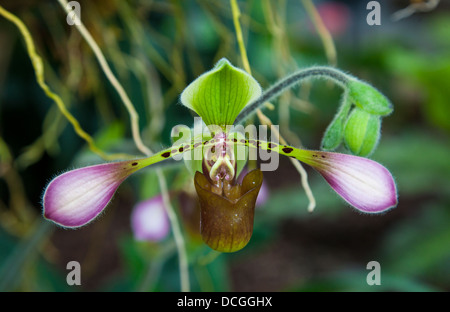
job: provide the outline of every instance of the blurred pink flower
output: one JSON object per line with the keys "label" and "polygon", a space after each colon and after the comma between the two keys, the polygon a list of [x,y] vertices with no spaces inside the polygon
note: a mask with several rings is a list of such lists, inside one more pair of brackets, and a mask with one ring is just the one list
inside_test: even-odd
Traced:
{"label": "blurred pink flower", "polygon": [[349,26],[351,13],[347,5],[337,2],[323,2],[325,3],[318,4],[316,8],[323,21],[324,24],[332,36],[338,36],[342,34],[346,31]]}
{"label": "blurred pink flower", "polygon": [[170,229],[169,221],[161,195],[159,195],[150,199],[137,203],[134,208],[131,217],[131,223],[134,236],[136,240],[143,241],[153,241],[155,242],[163,240],[168,234]]}

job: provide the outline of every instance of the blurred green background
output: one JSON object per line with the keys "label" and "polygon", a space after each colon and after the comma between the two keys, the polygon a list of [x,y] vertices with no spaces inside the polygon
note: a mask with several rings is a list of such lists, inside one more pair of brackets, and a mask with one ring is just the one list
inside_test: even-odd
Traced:
{"label": "blurred green background", "polygon": [[[264,175],[270,192],[268,200],[256,210],[254,234],[248,246],[235,254],[217,254],[202,243],[195,231],[198,225],[191,178],[183,167],[173,163],[163,167],[169,183],[171,199],[181,221],[188,254],[191,289],[197,291],[450,291],[450,83],[450,4],[444,0],[431,12],[416,14],[394,23],[390,18],[393,13],[409,5],[409,1],[381,1],[381,26],[369,26],[366,21],[368,1],[313,1],[333,39],[337,53],[337,67],[371,83],[394,103],[394,113],[383,120],[382,135],[378,148],[371,158],[385,165],[396,178],[400,201],[396,208],[380,215],[363,214],[350,207],[336,195],[317,173],[307,168],[311,187],[317,201],[316,211],[307,213],[308,201],[300,183],[300,178],[287,159],[281,158],[280,169]],[[100,218],[79,230],[68,230],[57,227],[41,218],[41,196],[46,185],[53,177],[67,169],[103,161],[90,151],[38,85],[21,36],[13,24],[0,16],[0,291],[180,291],[178,260],[172,235],[159,242],[138,242],[133,237],[129,218],[134,204],[159,193],[157,180],[151,168],[127,179]],[[138,111],[143,140],[155,151],[170,145],[170,129],[179,124],[192,125],[193,114],[179,104],[179,95],[189,83],[223,57],[242,67],[229,0],[155,1],[134,0],[80,1],[82,20],[93,36]],[[139,155],[132,141],[128,113],[101,70],[91,50],[74,27],[66,24],[66,15],[57,1],[1,0],[0,5],[19,17],[30,30],[38,52],[44,60],[45,78],[52,90],[61,96],[70,111],[104,151]],[[325,65],[332,62],[301,0],[261,1],[238,1],[242,15],[241,24],[252,73],[264,88],[298,68],[314,65]],[[323,133],[338,107],[341,89],[321,81],[290,90],[274,102],[275,110],[264,110],[292,145],[318,150]],[[79,261],[82,269],[81,286],[67,286],[68,261]],[[381,286],[368,286],[366,264],[377,260],[381,266]]]}

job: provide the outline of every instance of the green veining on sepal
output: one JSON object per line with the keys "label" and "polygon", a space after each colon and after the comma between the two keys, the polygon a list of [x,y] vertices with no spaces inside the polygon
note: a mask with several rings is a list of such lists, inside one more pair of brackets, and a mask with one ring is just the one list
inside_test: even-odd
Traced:
{"label": "green veining on sepal", "polygon": [[195,111],[198,115],[202,117],[206,125],[217,125],[222,127],[233,124],[236,118],[243,108],[252,101],[260,96],[262,92],[261,87],[255,79],[243,70],[235,67],[227,60],[224,58],[217,63],[213,69],[205,73],[192,82],[181,94],[181,101],[183,105]]}

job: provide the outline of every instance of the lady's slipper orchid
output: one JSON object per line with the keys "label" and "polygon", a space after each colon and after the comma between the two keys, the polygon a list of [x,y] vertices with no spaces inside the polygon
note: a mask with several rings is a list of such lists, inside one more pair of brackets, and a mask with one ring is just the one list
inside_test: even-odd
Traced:
{"label": "lady's slipper orchid", "polygon": [[[336,192],[351,205],[361,211],[371,213],[381,212],[397,205],[397,192],[395,183],[389,171],[377,162],[362,157],[331,152],[302,150],[287,145],[250,138],[229,131],[227,126],[242,122],[252,112],[287,88],[305,79],[323,77],[333,80],[345,89],[345,104],[327,131],[325,145],[335,149],[343,139],[343,126],[353,104],[359,109],[376,116],[384,116],[393,111],[389,101],[371,86],[332,68],[324,67],[315,67],[298,72],[284,79],[263,93],[256,80],[245,72],[235,67],[223,58],[212,70],[202,75],[189,85],[181,95],[181,100],[184,105],[198,113],[209,127],[215,126],[213,133],[194,140],[185,140],[147,158],[99,165],[69,171],[57,177],[48,186],[43,197],[44,217],[66,227],[79,227],[94,219],[105,208],[119,185],[131,174],[138,170],[158,162],[186,153],[200,152],[201,159],[186,161],[194,165],[194,185],[201,204],[201,231],[203,239],[211,248],[225,252],[237,251],[247,244],[252,234],[255,203],[263,180],[261,170],[253,170],[244,177],[242,185],[235,181],[248,158],[239,156],[237,148],[264,150],[295,158],[311,166],[319,172]],[[368,146],[363,152],[371,152],[373,139],[365,135],[358,138],[358,146]],[[351,131],[346,131],[346,141],[353,139],[353,134],[359,135],[353,126]]]}

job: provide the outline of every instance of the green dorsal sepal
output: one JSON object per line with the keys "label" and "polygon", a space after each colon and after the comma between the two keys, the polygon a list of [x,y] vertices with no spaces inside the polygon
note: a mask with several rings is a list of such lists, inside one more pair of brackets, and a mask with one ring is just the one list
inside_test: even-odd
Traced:
{"label": "green dorsal sepal", "polygon": [[215,65],[213,69],[203,74],[195,80],[185,89],[181,95],[181,101],[183,105],[195,111],[202,118],[206,125],[217,125],[221,127],[228,125],[233,125],[236,118],[245,106],[260,96],[262,92],[260,85],[253,77],[244,71],[233,66],[227,59],[223,58]]}

